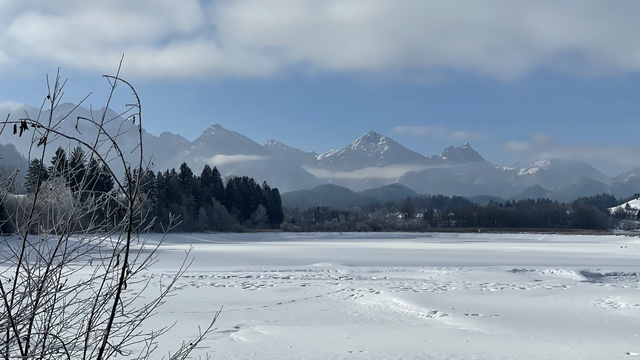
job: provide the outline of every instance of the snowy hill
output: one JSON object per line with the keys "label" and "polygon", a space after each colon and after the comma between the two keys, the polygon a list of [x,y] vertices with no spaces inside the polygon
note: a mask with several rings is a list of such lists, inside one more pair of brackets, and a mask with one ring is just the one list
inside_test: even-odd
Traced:
{"label": "snowy hill", "polygon": [[619,211],[625,211],[629,214],[633,214],[635,216],[640,210],[640,198],[634,198],[617,206],[609,208],[610,213],[614,214],[615,213]]}

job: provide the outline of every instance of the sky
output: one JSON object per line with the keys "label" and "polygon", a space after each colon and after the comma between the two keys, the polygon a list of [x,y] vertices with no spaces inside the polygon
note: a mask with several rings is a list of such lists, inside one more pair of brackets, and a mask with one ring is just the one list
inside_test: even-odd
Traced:
{"label": "sky", "polygon": [[440,153],[446,146],[468,143],[493,164],[555,158],[585,161],[611,176],[640,166],[640,34],[640,2],[633,0],[599,1],[585,0],[444,0],[114,0],[92,1],[0,0],[0,108],[14,108],[18,103],[39,107],[46,92],[45,75],[55,76],[57,69],[66,81],[64,100],[75,103],[92,93],[85,105],[103,106],[109,86],[101,75],[115,73],[122,58],[121,76],[133,84],[141,97],[145,127],[150,133],[174,132],[194,141],[208,126],[218,123],[263,144],[273,138],[295,148],[319,153],[344,147],[368,131],[376,131],[426,156]]}

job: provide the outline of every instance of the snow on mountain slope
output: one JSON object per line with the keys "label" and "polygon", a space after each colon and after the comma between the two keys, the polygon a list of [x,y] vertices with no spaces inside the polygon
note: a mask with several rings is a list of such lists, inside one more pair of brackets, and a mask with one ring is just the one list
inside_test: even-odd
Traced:
{"label": "snow on mountain slope", "polygon": [[267,181],[272,187],[277,187],[283,192],[313,187],[320,183],[315,177],[294,163],[275,156],[267,149],[240,133],[226,129],[219,124],[215,124],[203,132],[201,136],[192,142],[190,147],[183,151],[173,162],[176,166],[185,161],[197,175],[205,165],[218,168],[223,177],[234,175],[254,177],[258,182]]}
{"label": "snow on mountain slope", "polygon": [[616,197],[621,198],[625,198],[633,194],[640,192],[640,168],[634,168],[634,169],[614,177],[610,179],[609,184],[612,188],[612,192]]}
{"label": "snow on mountain slope", "polygon": [[[549,191],[546,195],[566,199],[576,194],[591,195],[588,191],[604,191],[622,199],[640,191],[640,168],[611,178],[583,162],[553,159],[499,166],[492,165],[467,143],[460,146],[449,146],[438,155],[424,156],[407,148],[390,138],[371,130],[342,149],[329,151],[321,155],[293,148],[273,139],[263,146],[243,135],[215,124],[204,131],[201,136],[191,142],[179,135],[165,133],[155,136],[142,129],[146,159],[152,161],[154,172],[178,167],[185,161],[197,175],[206,164],[218,167],[222,174],[252,176],[258,181],[266,180],[282,190],[309,188],[325,183],[333,183],[357,191],[395,183],[400,183],[420,193],[475,196],[484,195],[508,197],[528,194],[524,189],[539,186]],[[79,117],[99,120],[103,116],[109,121],[107,127],[123,127],[131,131],[119,137],[118,142],[126,154],[138,144],[137,123],[119,116],[118,112],[111,109],[89,110],[67,102],[58,106],[53,118],[61,131],[90,142],[95,129],[88,123],[75,121]],[[13,144],[19,153],[25,156],[31,143],[31,136],[16,137],[5,131],[0,137],[0,144]],[[40,110],[19,104],[0,107],[0,117],[5,117],[10,110],[13,115],[37,117]],[[56,147],[70,148],[76,145],[51,138],[49,150],[54,151]],[[580,178],[594,180],[591,182],[580,181]]]}
{"label": "snow on mountain slope", "polygon": [[317,158],[318,154],[314,152],[306,152],[299,149],[288,146],[276,140],[272,139],[263,146],[273,155],[286,161],[291,161],[295,163],[300,166],[315,166],[317,162]]}
{"label": "snow on mountain slope", "polygon": [[349,171],[371,167],[381,167],[390,165],[405,164],[418,164],[426,162],[426,158],[422,155],[410,150],[396,142],[392,139],[375,132],[370,131],[357,139],[351,144],[340,150],[332,150],[318,156],[318,167],[327,169],[343,171]]}
{"label": "snow on mountain slope", "polygon": [[623,210],[628,212],[637,213],[640,209],[640,198],[637,198],[630,200],[619,205],[608,209],[612,214]]}
{"label": "snow on mountain slope", "polygon": [[486,161],[478,152],[473,149],[469,143],[466,143],[459,147],[449,146],[442,152],[440,156],[444,161],[454,163],[460,163],[482,161]]}
{"label": "snow on mountain slope", "polygon": [[207,129],[196,139],[192,143],[188,151],[189,156],[212,156],[220,154],[225,155],[239,155],[237,154],[265,156],[270,154],[265,148],[244,135],[234,131],[226,129],[219,124],[214,124]]}
{"label": "snow on mountain slope", "polygon": [[207,129],[184,150],[169,162],[176,167],[185,161],[195,173],[199,173],[205,165],[217,166],[223,174],[222,168],[242,162],[249,162],[261,160],[269,156],[269,152],[265,148],[242,134],[223,128],[219,123],[211,126]]}
{"label": "snow on mountain slope", "polygon": [[553,188],[566,185],[568,183],[581,177],[589,178],[598,181],[607,182],[609,178],[598,170],[583,162],[566,160],[550,159],[552,160],[542,160],[525,163],[514,163],[510,165],[497,167],[504,173],[504,177],[517,186],[528,187],[538,185],[548,188]]}

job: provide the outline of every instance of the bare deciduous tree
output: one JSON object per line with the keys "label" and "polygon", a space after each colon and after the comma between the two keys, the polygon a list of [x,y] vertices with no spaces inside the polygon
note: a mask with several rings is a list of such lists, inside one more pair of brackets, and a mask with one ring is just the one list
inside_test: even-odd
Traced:
{"label": "bare deciduous tree", "polygon": [[[57,112],[65,84],[57,73],[55,80],[47,79],[48,92],[37,116],[8,117],[0,128],[2,132],[12,132],[17,137],[31,137],[30,158],[45,163],[54,142],[63,140],[82,148],[74,154],[76,163],[81,163],[78,158],[84,156],[87,163],[101,171],[82,167],[68,167],[65,176],[48,179],[26,196],[17,197],[9,193],[16,176],[9,177],[1,187],[0,198],[6,209],[5,227],[14,230],[0,238],[0,357],[6,359],[106,359],[115,357],[135,359],[147,359],[157,348],[157,340],[169,327],[150,331],[141,326],[165,300],[175,282],[189,266],[186,260],[169,281],[150,297],[151,278],[142,275],[155,261],[159,243],[150,244],[144,235],[153,222],[145,213],[145,195],[141,190],[148,163],[143,152],[142,108],[140,100],[133,86],[119,76],[119,72],[114,76],[105,76],[110,86],[109,95],[100,117],[72,117],[73,110],[61,115]],[[185,343],[168,357],[172,359],[185,359],[212,328],[219,311],[193,341]],[[125,107],[125,111],[115,116],[108,110],[116,93],[120,89],[132,92],[133,101]],[[109,191],[100,187],[98,177],[106,175],[112,178],[114,186]],[[122,138],[131,139],[133,133],[136,144],[128,149],[121,145]],[[75,122],[75,132],[64,130],[61,123]],[[73,187],[64,178],[73,178]]]}

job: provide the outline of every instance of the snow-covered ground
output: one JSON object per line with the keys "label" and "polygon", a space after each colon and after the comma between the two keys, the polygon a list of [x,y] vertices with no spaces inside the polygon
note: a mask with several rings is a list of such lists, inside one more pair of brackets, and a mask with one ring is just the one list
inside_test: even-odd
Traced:
{"label": "snow-covered ground", "polygon": [[640,358],[640,238],[620,236],[584,236],[529,234],[416,234],[396,233],[374,234],[261,234],[171,234],[159,255],[159,261],[147,275],[159,282],[163,274],[171,274],[182,261],[186,250],[193,243],[193,264],[177,285],[177,291],[146,326],[151,327],[177,322],[175,328],[161,343],[161,349],[167,349],[197,332],[197,326],[205,326],[216,310],[224,306],[215,332],[202,343],[201,353],[208,352],[213,359],[603,359]]}

